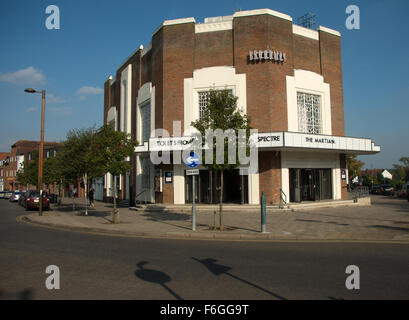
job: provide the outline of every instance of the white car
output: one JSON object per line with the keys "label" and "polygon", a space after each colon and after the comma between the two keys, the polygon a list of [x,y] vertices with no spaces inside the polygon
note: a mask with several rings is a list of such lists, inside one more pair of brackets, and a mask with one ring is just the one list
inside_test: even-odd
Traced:
{"label": "white car", "polygon": [[19,199],[21,195],[21,192],[14,192],[9,199],[10,202],[17,202]]}

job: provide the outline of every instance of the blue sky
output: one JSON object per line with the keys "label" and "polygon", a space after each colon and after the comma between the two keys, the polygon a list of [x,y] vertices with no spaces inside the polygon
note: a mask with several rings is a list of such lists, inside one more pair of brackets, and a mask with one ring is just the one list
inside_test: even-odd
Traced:
{"label": "blue sky", "polygon": [[[150,42],[152,32],[166,19],[193,17],[200,23],[207,17],[230,15],[240,8],[244,10],[268,8],[288,14],[294,19],[309,11],[316,14],[317,24],[340,31],[342,35],[342,48],[346,136],[370,137],[383,148],[379,155],[361,157],[368,167],[389,168],[403,156],[409,156],[409,42],[407,16],[409,9],[409,1],[353,0],[309,0],[264,1],[252,0],[163,1],[47,0],[1,0],[0,5],[0,96],[0,151],[8,152],[12,143],[20,139],[38,140],[40,135],[40,117],[41,95],[23,93],[24,88],[31,87],[47,90],[45,137],[47,141],[61,141],[69,129],[101,125],[103,120],[103,83],[110,74],[114,75],[117,67],[141,44],[146,45]],[[345,26],[345,8],[351,4],[359,5],[361,15],[360,30],[348,30]],[[60,30],[49,30],[44,26],[47,15],[44,11],[48,5],[57,5],[60,10]]]}

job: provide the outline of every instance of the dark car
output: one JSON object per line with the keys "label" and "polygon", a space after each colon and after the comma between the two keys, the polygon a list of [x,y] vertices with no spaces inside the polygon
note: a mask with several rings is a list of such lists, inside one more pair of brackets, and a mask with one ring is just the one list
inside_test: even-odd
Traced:
{"label": "dark car", "polygon": [[5,195],[6,191],[0,191],[0,199],[3,199]]}
{"label": "dark car", "polygon": [[[39,201],[40,195],[39,191],[29,191],[26,195],[25,200],[25,204],[26,210],[37,209],[39,208]],[[49,210],[50,206],[50,201],[46,192],[43,191],[42,194],[43,199],[42,200],[42,206],[43,210]]]}
{"label": "dark car", "polygon": [[386,195],[392,195],[394,191],[394,187],[391,185],[382,185],[381,190],[381,194]]}
{"label": "dark car", "polygon": [[381,186],[379,185],[374,185],[370,187],[370,193],[373,194],[380,194],[381,190]]}

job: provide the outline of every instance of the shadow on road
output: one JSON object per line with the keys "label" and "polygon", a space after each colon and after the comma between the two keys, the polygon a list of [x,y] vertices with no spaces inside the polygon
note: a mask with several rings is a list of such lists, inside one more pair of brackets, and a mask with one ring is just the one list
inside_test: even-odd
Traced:
{"label": "shadow on road", "polygon": [[294,220],[300,222],[304,222],[321,223],[332,224],[342,226],[349,226],[349,224],[341,223],[330,221],[313,220],[305,219],[296,219]]}
{"label": "shadow on road", "polygon": [[397,227],[390,226],[384,225],[374,225],[370,226],[367,227],[371,228],[375,228],[387,230],[394,231],[398,231],[409,232],[409,228]]}
{"label": "shadow on road", "polygon": [[144,281],[158,284],[161,286],[171,294],[175,299],[180,300],[184,300],[170,288],[165,284],[171,282],[171,277],[165,273],[157,270],[151,269],[147,269],[143,266],[149,263],[146,261],[142,261],[137,264],[138,269],[135,272],[135,276],[140,279]]}
{"label": "shadow on road", "polygon": [[15,294],[7,294],[2,290],[0,288],[0,300],[33,300],[34,298],[34,290],[32,289],[25,289]]}
{"label": "shadow on road", "polygon": [[227,275],[237,280],[255,288],[264,292],[272,296],[277,299],[282,300],[287,300],[287,299],[275,293],[268,290],[248,281],[237,276],[231,273],[230,274],[231,267],[225,266],[220,264],[216,264],[217,260],[215,259],[210,258],[204,259],[201,260],[194,257],[190,257],[194,260],[204,265],[213,275],[217,276],[224,275],[222,274]]}

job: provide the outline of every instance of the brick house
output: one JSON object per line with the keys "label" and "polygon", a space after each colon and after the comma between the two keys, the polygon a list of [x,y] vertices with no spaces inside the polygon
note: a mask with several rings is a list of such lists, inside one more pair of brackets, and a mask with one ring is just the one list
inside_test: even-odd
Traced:
{"label": "brick house", "polygon": [[[154,165],[150,159],[150,152],[180,151],[188,147],[192,131],[191,122],[199,118],[209,91],[227,89],[238,98],[238,107],[250,117],[252,127],[258,130],[258,172],[246,175],[245,167],[227,173],[225,179],[225,202],[259,204],[261,192],[265,193],[267,203],[278,204],[282,198],[289,202],[345,199],[348,177],[344,154],[373,154],[381,151],[370,139],[345,137],[341,51],[341,37],[340,32],[321,26],[316,31],[293,24],[291,16],[268,9],[235,12],[232,16],[206,18],[203,23],[196,23],[194,18],[166,20],[153,32],[151,41],[145,48],[141,46],[118,67],[115,77],[110,76],[104,84],[104,123],[114,122],[116,129],[130,134],[140,143],[130,160],[133,169],[117,178],[120,199],[131,201],[182,204],[191,202],[192,178],[186,175],[187,165],[180,163]],[[200,203],[218,203],[220,176],[199,165],[199,175],[196,180],[198,193],[196,200]],[[112,198],[113,176],[106,174],[102,187],[105,199]],[[169,137],[157,133],[156,129],[165,129]],[[175,120],[181,123],[181,131],[175,124]]]}
{"label": "brick house", "polygon": [[[17,190],[35,189],[35,186],[29,186],[20,184],[17,178],[17,174],[19,170],[23,170],[24,164],[32,160],[34,151],[39,151],[40,141],[19,140],[11,146],[11,151],[7,155],[3,162],[3,166],[0,166],[0,171],[3,175],[3,186],[4,190],[8,190],[12,191]],[[44,142],[44,160],[48,159],[47,158],[55,156],[58,150],[60,144],[56,142]]]}

